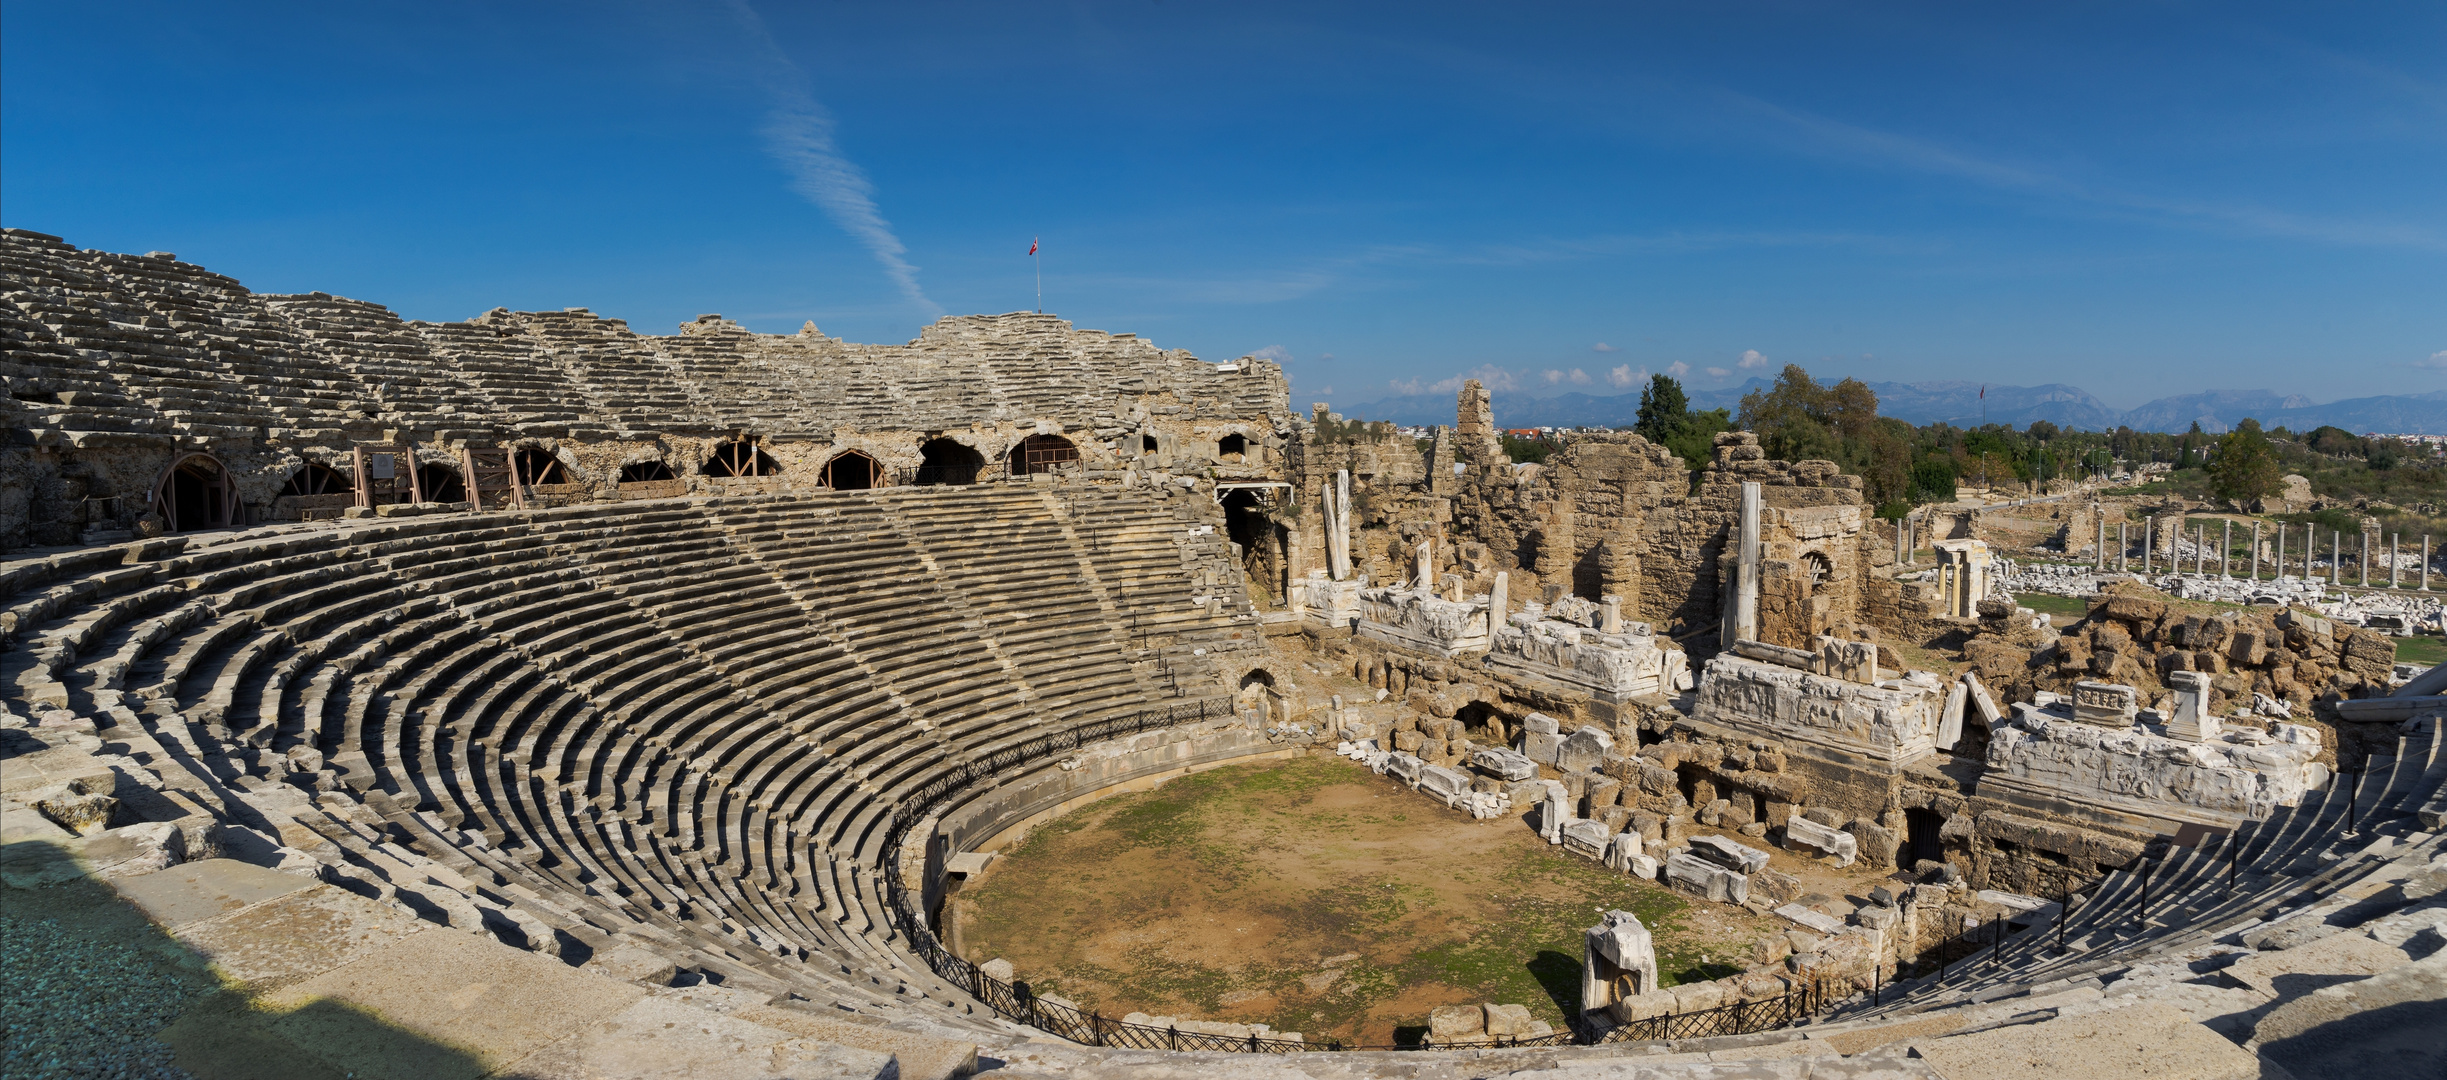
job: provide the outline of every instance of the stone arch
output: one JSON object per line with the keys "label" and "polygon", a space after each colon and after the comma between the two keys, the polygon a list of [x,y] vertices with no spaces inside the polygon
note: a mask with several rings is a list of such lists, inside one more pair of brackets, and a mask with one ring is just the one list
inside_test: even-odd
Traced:
{"label": "stone arch", "polygon": [[1264,668],[1252,668],[1241,677],[1235,697],[1236,711],[1244,714],[1257,713],[1262,723],[1270,724],[1287,718],[1286,712],[1280,705],[1281,698],[1274,676]]}
{"label": "stone arch", "polygon": [[884,470],[880,461],[863,451],[853,449],[844,451],[831,458],[822,467],[819,480],[823,485],[834,490],[863,490],[884,486]]}
{"label": "stone arch", "polygon": [[1081,459],[1077,447],[1070,440],[1059,435],[1039,434],[1028,436],[1010,450],[1009,472],[1013,477],[1053,471],[1058,466],[1075,463]]}
{"label": "stone arch", "polygon": [[210,454],[194,453],[177,457],[157,481],[153,493],[153,509],[162,516],[165,530],[176,532],[229,527],[237,524],[238,502],[235,481],[221,461]]}
{"label": "stone arch", "polygon": [[921,445],[921,462],[913,481],[919,485],[965,485],[975,483],[985,464],[984,456],[973,447],[949,437],[936,437]]}
{"label": "stone arch", "polygon": [[553,485],[574,482],[569,471],[555,454],[540,447],[531,446],[515,450],[512,459],[517,482],[523,486]]}
{"label": "stone arch", "polygon": [[1799,558],[1799,566],[1807,595],[1815,595],[1835,579],[1835,565],[1832,559],[1821,551],[1804,551]]}
{"label": "stone arch", "polygon": [[354,494],[353,483],[347,475],[338,470],[310,460],[293,473],[281,490],[277,493],[278,497],[342,495]]}
{"label": "stone arch", "polygon": [[1245,434],[1235,432],[1223,435],[1217,442],[1217,461],[1225,463],[1241,463],[1248,460],[1250,452],[1249,440]]}
{"label": "stone arch", "polygon": [[420,465],[417,470],[417,483],[425,502],[450,503],[469,501],[463,472],[459,467],[437,462]]}
{"label": "stone arch", "polygon": [[783,472],[780,464],[762,450],[755,442],[743,438],[718,443],[699,469],[702,475],[727,478],[772,476]]}
{"label": "stone arch", "polygon": [[619,476],[619,483],[635,483],[677,480],[677,476],[666,461],[657,458],[650,460],[630,463],[622,466]]}

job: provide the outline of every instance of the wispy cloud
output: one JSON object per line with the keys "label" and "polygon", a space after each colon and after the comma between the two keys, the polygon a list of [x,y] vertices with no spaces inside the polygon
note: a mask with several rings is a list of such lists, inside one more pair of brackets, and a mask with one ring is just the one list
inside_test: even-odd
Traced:
{"label": "wispy cloud", "polygon": [[1666,373],[1677,379],[1687,377],[1692,369],[1688,363],[1677,361],[1667,367]]}
{"label": "wispy cloud", "polygon": [[729,10],[753,43],[750,76],[772,103],[761,132],[771,153],[791,176],[790,188],[819,207],[841,229],[866,248],[906,299],[940,316],[943,309],[926,295],[918,281],[918,268],[907,262],[907,250],[875,202],[873,185],[861,169],[841,153],[834,138],[835,122],[831,114],[814,98],[803,70],[783,52],[754,8],[742,0],[730,0]]}
{"label": "wispy cloud", "polygon": [[1609,371],[1607,377],[1610,384],[1619,389],[1624,389],[1646,380],[1648,376],[1645,368],[1635,371],[1629,364],[1616,366]]}
{"label": "wispy cloud", "polygon": [[2071,179],[2044,169],[1999,161],[1930,140],[1855,124],[1786,107],[1736,91],[1718,91],[1719,99],[1733,109],[1800,137],[1795,149],[1921,172],[1953,176],[1996,188],[2123,212],[2165,223],[2214,224],[2231,229],[2347,246],[2381,246],[2447,251],[2447,239],[2431,228],[2397,222],[2349,220],[2297,214],[2251,203],[2160,197]]}
{"label": "wispy cloud", "polygon": [[1768,364],[1768,358],[1754,349],[1744,351],[1738,361],[1737,366],[1745,370],[1760,368]]}
{"label": "wispy cloud", "polygon": [[1601,353],[1612,353],[1618,351],[1616,347],[1602,341],[1594,344],[1591,349],[1592,352]]}
{"label": "wispy cloud", "polygon": [[1728,378],[1733,373],[1730,369],[1719,367],[1710,367],[1704,370],[1710,377],[1720,380]]}
{"label": "wispy cloud", "polygon": [[2447,349],[2434,353],[2424,360],[2415,361],[2412,367],[2436,370],[2447,370]]}
{"label": "wispy cloud", "polygon": [[1290,352],[1282,345],[1276,344],[1251,351],[1245,355],[1269,360],[1279,364],[1288,364],[1293,358]]}

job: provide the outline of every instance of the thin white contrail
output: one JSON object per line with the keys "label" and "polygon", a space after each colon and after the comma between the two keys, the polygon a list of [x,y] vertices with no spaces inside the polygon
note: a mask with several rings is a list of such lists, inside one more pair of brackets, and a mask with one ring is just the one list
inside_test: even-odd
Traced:
{"label": "thin white contrail", "polygon": [[925,294],[917,279],[918,268],[906,261],[907,250],[875,203],[872,184],[859,167],[842,155],[833,139],[834,118],[810,93],[804,72],[777,46],[758,13],[743,0],[729,0],[728,6],[751,39],[756,62],[749,73],[774,103],[761,131],[771,152],[792,176],[790,187],[822,209],[838,226],[868,249],[888,276],[909,300],[939,315],[943,310]]}

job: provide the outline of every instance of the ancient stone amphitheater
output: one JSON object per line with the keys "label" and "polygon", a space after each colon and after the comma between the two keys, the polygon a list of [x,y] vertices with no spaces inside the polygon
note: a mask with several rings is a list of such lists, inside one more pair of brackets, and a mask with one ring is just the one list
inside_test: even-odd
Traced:
{"label": "ancient stone amphitheater", "polygon": [[[1903,547],[1863,516],[1856,485],[1823,463],[1768,462],[1738,434],[1697,474],[1631,435],[1595,437],[1539,469],[1504,460],[1475,387],[1432,447],[1288,406],[1280,372],[1254,358],[1220,365],[1035,315],[944,319],[904,347],[747,332],[712,315],[658,337],[583,312],[507,313],[436,325],[335,296],[263,296],[167,255],[111,256],[14,229],[0,239],[10,420],[0,475],[0,682],[10,889],[102,878],[255,1003],[245,1020],[183,1020],[160,1035],[198,1075],[244,1075],[272,1056],[357,1075],[682,1076],[1948,1077],[2440,1075],[2447,783],[2437,672],[2400,687],[2358,666],[2359,632],[2296,617],[2266,630],[2352,685],[2276,686],[2173,631],[2131,632],[2181,665],[2143,659],[2116,699],[2085,680],[1998,709],[1976,675],[1907,671],[1881,643],[1967,634],[2040,652],[2028,614],[1986,594],[1976,537]],[[1259,755],[1339,750],[1457,809],[1526,815],[1557,844],[1718,901],[1779,912],[1813,943],[1727,980],[1663,988],[1591,933],[1589,1010],[1539,1039],[1479,1029],[1421,1049],[1351,1049],[1219,1024],[1132,1025],[1041,997],[939,942],[942,897],[994,838],[1115,788]],[[1788,896],[1753,841],[1894,875],[1833,905]],[[2102,598],[2098,620],[2167,620]],[[342,1030],[324,1008],[379,1019]]]}

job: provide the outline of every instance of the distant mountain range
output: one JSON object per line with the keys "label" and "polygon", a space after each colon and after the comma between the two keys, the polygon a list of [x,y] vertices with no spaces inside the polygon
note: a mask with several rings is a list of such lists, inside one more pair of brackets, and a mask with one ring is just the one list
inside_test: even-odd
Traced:
{"label": "distant mountain range", "polygon": [[[2219,390],[2162,398],[2130,410],[2116,410],[2081,388],[2063,384],[2035,386],[1987,386],[1986,421],[2022,428],[2039,419],[2083,430],[2106,430],[2125,425],[2140,431],[2183,432],[2197,421],[2204,432],[2223,433],[2248,416],[2271,428],[2283,426],[2300,432],[2328,424],[2357,433],[2447,434],[2447,391],[2359,398],[2319,404],[2302,397],[2263,390]],[[1506,428],[1600,426],[1626,426],[1636,422],[1639,393],[1609,396],[1572,393],[1546,399],[1498,391],[1492,400],[1498,424]],[[1941,422],[1967,427],[1982,423],[1981,384],[1964,380],[1914,383],[1869,382],[1879,399],[1879,414],[1918,424]],[[1412,425],[1452,424],[1455,418],[1456,400],[1451,393],[1396,396],[1338,407],[1344,416]],[[1770,384],[1756,376],[1737,387],[1690,392],[1692,408],[1737,411],[1742,395]]]}

